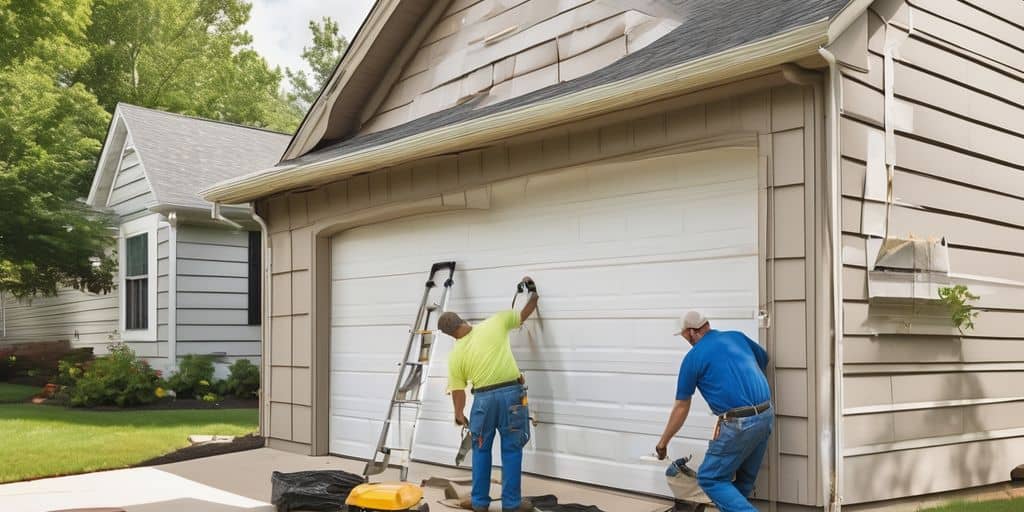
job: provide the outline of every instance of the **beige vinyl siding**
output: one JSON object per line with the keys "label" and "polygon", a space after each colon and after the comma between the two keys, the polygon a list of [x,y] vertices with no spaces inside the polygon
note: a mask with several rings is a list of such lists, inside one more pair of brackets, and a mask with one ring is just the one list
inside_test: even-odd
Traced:
{"label": "beige vinyl siding", "polygon": [[448,108],[478,95],[486,95],[480,105],[494,103],[590,73],[644,47],[677,26],[679,21],[659,18],[606,2],[586,0],[551,1],[545,0],[479,0],[472,2],[453,2],[422,41],[393,84],[388,84],[387,95],[361,129],[363,133],[378,131]]}
{"label": "beige vinyl siding", "polygon": [[[180,225],[177,234],[177,353],[179,357],[189,354],[225,354],[228,362],[245,357],[255,362],[260,358],[260,326],[248,326],[248,232],[191,225]],[[158,339],[167,340],[166,310],[161,311]]]}
{"label": "beige vinyl siding", "polygon": [[272,445],[312,453],[326,452],[327,387],[322,379],[327,337],[318,321],[328,315],[329,300],[320,281],[329,279],[329,258],[318,241],[324,230],[336,229],[370,216],[388,218],[390,211],[436,199],[435,211],[463,207],[474,199],[473,190],[496,181],[537,172],[651,151],[684,151],[687,144],[732,137],[755,139],[759,156],[759,225],[761,254],[761,299],[772,315],[771,327],[764,336],[776,370],[772,377],[778,411],[777,435],[766,463],[779,471],[761,471],[757,497],[767,498],[774,494],[781,502],[814,505],[820,501],[817,443],[823,425],[818,424],[814,342],[827,301],[819,299],[822,281],[815,277],[822,262],[816,256],[824,234],[815,232],[815,216],[821,215],[823,183],[815,178],[820,169],[821,100],[813,89],[789,85],[776,73],[623,112],[503,142],[489,148],[379,170],[302,192],[279,195],[261,201],[260,209],[269,223],[273,258],[270,342],[263,352],[270,358],[270,380],[265,387],[272,399],[262,426]]}
{"label": "beige vinyl siding", "polygon": [[[947,237],[953,282],[966,284],[982,298],[975,304],[982,309],[974,330],[962,335],[951,325],[947,309],[933,304],[878,304],[867,301],[866,240],[877,220],[884,218],[884,202],[864,197],[865,174],[884,154],[886,113],[882,69],[886,25],[871,13],[868,49],[872,70],[867,73],[844,70],[843,91],[844,118],[841,123],[844,253],[844,501],[852,504],[963,488],[1008,480],[1010,470],[1024,459],[1024,334],[1024,181],[1024,30],[1000,18],[1020,10],[1013,2],[936,0],[908,2],[898,9],[889,33],[906,39],[894,52],[894,105],[889,114],[895,117],[893,189],[897,204],[892,209],[890,231],[894,236]],[[911,33],[898,20],[907,14],[914,21]]]}
{"label": "beige vinyl siding", "polygon": [[120,218],[122,222],[133,219],[146,214],[148,208],[156,204],[156,199],[152,192],[145,174],[139,155],[132,146],[126,145],[117,174],[116,174],[107,204]]}
{"label": "beige vinyl siding", "polygon": [[118,294],[116,289],[108,294],[94,294],[65,287],[56,296],[27,298],[18,301],[9,295],[4,298],[6,321],[6,336],[0,336],[0,343],[13,343],[39,341],[70,340],[74,347],[92,347],[95,353],[104,353],[108,343],[117,338],[118,322]]}

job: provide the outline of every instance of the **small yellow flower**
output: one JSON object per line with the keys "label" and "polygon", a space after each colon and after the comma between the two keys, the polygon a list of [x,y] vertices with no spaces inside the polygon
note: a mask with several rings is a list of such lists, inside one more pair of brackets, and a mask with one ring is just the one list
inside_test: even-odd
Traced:
{"label": "small yellow flower", "polygon": [[158,387],[155,391],[155,395],[159,398],[162,398],[166,396],[166,392],[162,387]]}

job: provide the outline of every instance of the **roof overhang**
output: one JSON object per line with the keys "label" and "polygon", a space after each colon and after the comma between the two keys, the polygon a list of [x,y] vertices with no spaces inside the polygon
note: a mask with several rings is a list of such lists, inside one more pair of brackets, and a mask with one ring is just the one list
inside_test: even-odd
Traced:
{"label": "roof overhang", "polygon": [[[174,213],[179,221],[191,224],[224,226],[225,224],[212,216],[212,205],[208,208],[167,204],[159,204],[149,208],[149,212],[160,214],[166,217]],[[219,212],[226,218],[248,228],[258,228],[251,216],[251,210],[250,206],[222,205]]]}
{"label": "roof overhang", "polygon": [[539,128],[565,124],[675,96],[738,76],[777,66],[816,54],[819,48],[828,45],[863,13],[870,4],[870,0],[855,0],[846,6],[838,15],[720,53],[618,81],[442,127],[383,144],[312,162],[279,166],[259,171],[221,182],[201,192],[202,196],[211,202],[240,203],[297,188],[323,184],[356,174],[425,158],[489,145],[504,139],[528,133]]}

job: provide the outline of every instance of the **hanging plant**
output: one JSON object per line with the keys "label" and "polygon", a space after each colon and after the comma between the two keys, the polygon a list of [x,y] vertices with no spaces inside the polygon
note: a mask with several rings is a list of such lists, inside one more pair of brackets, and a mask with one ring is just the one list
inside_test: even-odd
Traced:
{"label": "hanging plant", "polygon": [[981,298],[971,293],[965,285],[957,285],[950,287],[939,287],[938,294],[941,302],[949,308],[953,325],[960,331],[961,335],[965,334],[965,330],[974,330],[974,320],[978,315],[978,311],[966,302],[970,301],[975,301]]}

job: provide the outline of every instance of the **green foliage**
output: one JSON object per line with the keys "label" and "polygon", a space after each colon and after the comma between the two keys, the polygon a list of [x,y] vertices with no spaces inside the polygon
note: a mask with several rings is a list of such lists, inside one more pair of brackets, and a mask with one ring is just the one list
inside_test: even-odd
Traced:
{"label": "green foliage", "polygon": [[87,32],[89,60],[74,77],[94,92],[103,106],[112,112],[118,101],[190,115],[289,132],[294,130],[303,112],[294,109],[280,91],[282,75],[251,48],[251,37],[243,28],[250,18],[251,4],[244,0],[94,0],[92,22]]}
{"label": "green foliage", "polygon": [[248,359],[241,359],[230,365],[230,374],[226,382],[226,391],[235,397],[244,399],[255,398],[258,392],[260,385],[260,372],[259,367],[253,364]]}
{"label": "green foliage", "polygon": [[311,76],[301,69],[294,71],[289,68],[285,71],[292,88],[289,98],[295,106],[305,112],[317,98],[322,88],[330,78],[336,66],[346,51],[349,43],[345,37],[340,35],[338,23],[329,17],[323,17],[321,23],[311,20],[308,25],[313,37],[312,45],[303,48],[302,58],[307,62],[313,72]]}
{"label": "green foliage", "polygon": [[178,366],[178,371],[167,380],[167,386],[174,390],[178,398],[192,398],[201,399],[203,395],[210,392],[215,369],[213,363],[215,358],[213,356],[189,354],[182,358]]}
{"label": "green foliage", "polygon": [[[20,297],[38,294],[55,294],[60,286],[71,286],[97,292],[110,291],[112,260],[104,253],[110,243],[108,219],[87,211],[76,199],[87,194],[95,162],[109,118],[94,96],[82,85],[68,79],[89,57],[83,46],[85,32],[89,24],[90,8],[89,0],[45,0],[34,2],[13,2],[0,0],[0,30],[5,42],[0,47],[0,289]],[[94,267],[89,258],[97,258],[101,265]]]}
{"label": "green foliage", "polygon": [[216,402],[220,399],[219,398],[216,393],[211,392],[207,392],[209,393],[204,394],[201,398],[202,401],[210,403]]}
{"label": "green foliage", "polygon": [[70,405],[78,407],[90,407],[102,405],[115,405],[119,407],[126,407],[151,403],[156,399],[155,392],[159,382],[156,372],[144,361],[137,358],[132,350],[125,344],[112,344],[108,355],[99,358],[84,367],[80,373],[74,372],[75,365],[62,361],[62,380],[67,368],[67,377],[73,383],[68,390]]}
{"label": "green foliage", "polygon": [[956,285],[951,287],[943,287],[938,290],[940,301],[949,308],[953,325],[957,327],[961,334],[965,334],[965,330],[973,330],[974,326],[973,320],[978,316],[978,312],[971,306],[966,303],[969,301],[976,301],[981,297],[971,293],[965,285]]}

